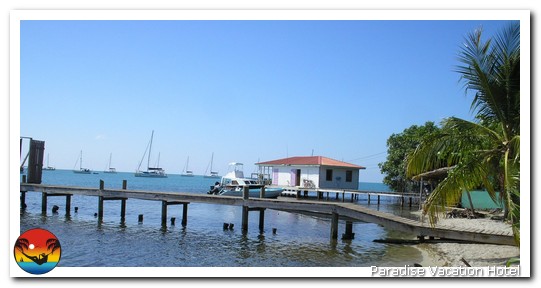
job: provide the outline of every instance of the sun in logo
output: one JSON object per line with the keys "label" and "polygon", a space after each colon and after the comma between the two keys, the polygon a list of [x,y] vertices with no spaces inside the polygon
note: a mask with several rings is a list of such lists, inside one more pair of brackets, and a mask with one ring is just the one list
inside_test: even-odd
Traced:
{"label": "sun in logo", "polygon": [[15,260],[21,269],[32,274],[43,274],[48,272],[55,268],[60,260],[61,254],[61,248],[60,243],[56,236],[49,231],[44,229],[36,228],[27,231],[20,235],[17,240],[14,247],[14,254]]}

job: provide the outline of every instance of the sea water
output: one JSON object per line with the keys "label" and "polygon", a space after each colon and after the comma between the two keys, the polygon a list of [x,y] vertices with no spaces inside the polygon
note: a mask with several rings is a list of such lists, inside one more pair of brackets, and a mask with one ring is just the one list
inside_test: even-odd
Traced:
{"label": "sea water", "polygon": [[[250,212],[248,233],[241,233],[241,220],[242,208],[237,206],[192,203],[188,205],[188,218],[186,227],[181,226],[182,205],[168,206],[168,222],[166,227],[161,227],[161,201],[127,200],[125,222],[120,221],[120,201],[104,201],[104,220],[100,223],[96,217],[98,197],[72,195],[70,216],[65,216],[65,197],[49,197],[47,215],[41,214],[41,193],[29,193],[25,195],[27,207],[20,214],[20,229],[22,233],[32,228],[43,228],[53,233],[61,243],[62,255],[57,267],[355,267],[412,265],[421,261],[421,253],[413,247],[392,244],[374,243],[373,239],[411,237],[406,234],[388,229],[372,223],[354,222],[353,229],[356,237],[352,240],[330,240],[330,218],[321,216],[286,212],[269,209],[265,210],[265,228],[261,232],[258,227],[259,216],[257,212]],[[127,180],[127,189],[142,190],[205,193],[217,179],[206,178],[202,176],[186,177],[171,175],[167,178],[144,178],[134,177],[133,173],[122,173],[76,174],[68,170],[43,171],[42,184],[90,187],[99,187],[99,181],[103,179],[106,188],[121,188],[123,180]],[[380,205],[367,203],[366,198],[361,197],[356,203],[374,209],[409,217],[410,208],[401,206],[383,197]],[[360,183],[360,189],[383,191],[389,188],[380,183]],[[341,220],[339,224],[339,237],[345,230],[345,223]],[[223,230],[223,223],[233,223],[233,229]],[[59,206],[58,213],[52,213],[51,208],[55,205]],[[143,222],[138,221],[139,214],[143,214]],[[170,221],[171,216],[177,219],[174,224]]]}

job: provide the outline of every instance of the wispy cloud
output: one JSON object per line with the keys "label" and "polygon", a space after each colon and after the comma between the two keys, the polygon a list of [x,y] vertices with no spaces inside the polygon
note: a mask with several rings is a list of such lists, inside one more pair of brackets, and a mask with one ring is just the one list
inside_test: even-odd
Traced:
{"label": "wispy cloud", "polygon": [[98,134],[95,138],[95,140],[101,140],[106,139],[106,135],[102,134]]}

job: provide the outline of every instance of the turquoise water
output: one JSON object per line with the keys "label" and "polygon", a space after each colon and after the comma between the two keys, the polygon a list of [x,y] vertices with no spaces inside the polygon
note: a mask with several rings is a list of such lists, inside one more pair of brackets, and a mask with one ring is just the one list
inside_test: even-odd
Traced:
{"label": "turquoise water", "polygon": [[[37,227],[49,230],[57,236],[62,246],[62,258],[57,267],[365,267],[374,265],[397,266],[411,265],[421,259],[420,253],[412,247],[375,243],[371,240],[390,237],[414,237],[409,235],[392,231],[372,223],[355,222],[352,230],[357,233],[355,239],[332,241],[330,237],[330,218],[286,212],[267,209],[265,213],[265,229],[259,232],[257,212],[250,212],[248,234],[240,233],[242,207],[193,203],[188,206],[188,226],[181,226],[182,206],[168,206],[168,216],[177,218],[175,225],[168,221],[167,227],[161,227],[161,201],[127,200],[126,220],[123,224],[120,220],[120,201],[105,201],[103,222],[99,223],[94,215],[97,211],[97,197],[72,196],[71,209],[79,208],[76,214],[72,209],[71,216],[64,215],[65,197],[49,197],[47,215],[41,215],[41,193],[26,193],[27,208],[20,214],[21,232]],[[139,178],[130,173],[108,174],[104,173],[84,175],[65,170],[43,172],[43,184],[52,184],[93,187],[98,187],[101,179],[107,188],[121,188],[123,179],[128,181],[128,189],[205,193],[215,180],[199,176],[191,177],[170,174],[168,178]],[[375,209],[408,216],[410,211],[390,201],[381,205],[367,205],[365,200],[361,199],[356,203]],[[234,223],[234,230],[223,230],[223,223]],[[345,222],[339,221],[339,235],[345,231]],[[54,215],[51,211],[53,205],[59,206],[59,213]],[[138,214],[144,214],[144,222],[138,223]]]}

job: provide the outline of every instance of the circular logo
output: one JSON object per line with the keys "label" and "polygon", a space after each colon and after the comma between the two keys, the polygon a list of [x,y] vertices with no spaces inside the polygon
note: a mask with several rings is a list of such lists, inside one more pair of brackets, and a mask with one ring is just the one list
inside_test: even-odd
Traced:
{"label": "circular logo", "polygon": [[54,269],[60,260],[61,254],[61,248],[60,243],[56,236],[49,231],[44,229],[36,228],[27,231],[20,235],[17,240],[14,247],[14,254],[15,260],[21,269],[32,274],[44,274]]}

